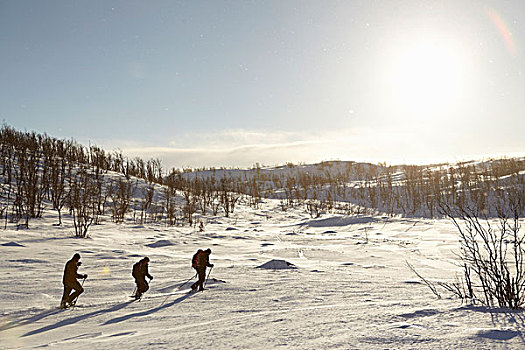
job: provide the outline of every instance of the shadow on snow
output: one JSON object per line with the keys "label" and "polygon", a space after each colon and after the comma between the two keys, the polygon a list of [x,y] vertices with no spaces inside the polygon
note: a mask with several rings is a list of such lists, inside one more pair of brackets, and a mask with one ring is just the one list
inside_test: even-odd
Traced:
{"label": "shadow on snow", "polygon": [[11,321],[1,326],[0,327],[0,331],[8,330],[9,329],[34,323],[49,316],[51,316],[59,313],[65,310],[57,309],[53,309],[51,310],[47,310],[36,315],[19,320]]}
{"label": "shadow on snow", "polygon": [[525,336],[521,331],[521,329],[525,328],[525,317],[523,309],[514,310],[505,308],[492,308],[484,306],[476,306],[468,305],[459,308],[456,310],[469,310],[475,312],[486,313],[490,314],[492,323],[495,329],[489,329],[479,330],[477,334],[478,337],[496,340],[509,340],[515,337],[520,337],[521,342],[525,344]]}
{"label": "shadow on snow", "polygon": [[100,310],[85,314],[70,318],[62,320],[52,325],[50,325],[28,332],[23,335],[23,337],[31,336],[69,325],[74,324],[85,319],[101,314],[117,311],[123,308],[132,303],[132,301],[128,301],[111,307],[106,309]]}
{"label": "shadow on snow", "polygon": [[169,303],[165,304],[164,303],[157,307],[149,310],[130,314],[108,320],[103,325],[113,324],[122,322],[128,320],[132,318],[146,316],[154,313],[166,308],[170,307],[183,301],[195,293],[188,293],[176,299]]}

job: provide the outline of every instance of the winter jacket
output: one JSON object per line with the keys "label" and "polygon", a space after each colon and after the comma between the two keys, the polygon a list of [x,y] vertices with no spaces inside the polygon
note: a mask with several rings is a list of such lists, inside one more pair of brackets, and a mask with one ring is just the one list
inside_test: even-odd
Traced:
{"label": "winter jacket", "polygon": [[144,280],[146,276],[150,279],[154,278],[149,274],[148,269],[148,264],[143,262],[143,260],[141,260],[133,265],[133,267],[132,276],[137,280]]}
{"label": "winter jacket", "polygon": [[66,263],[64,271],[63,280],[63,284],[72,284],[76,282],[76,279],[79,279],[84,278],[84,275],[79,274],[78,271],[78,260],[72,259]]}
{"label": "winter jacket", "polygon": [[209,256],[210,254],[205,251],[200,250],[193,256],[192,261],[192,267],[197,268],[207,267],[211,267],[214,266],[210,264],[209,260]]}

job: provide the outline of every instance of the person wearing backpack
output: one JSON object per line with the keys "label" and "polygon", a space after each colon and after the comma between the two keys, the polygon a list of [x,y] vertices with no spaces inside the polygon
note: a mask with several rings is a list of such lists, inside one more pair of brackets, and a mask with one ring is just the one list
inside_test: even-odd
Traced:
{"label": "person wearing backpack", "polygon": [[[78,274],[78,267],[81,266],[80,258],[80,254],[75,253],[73,257],[66,263],[63,276],[63,284],[64,288],[63,295],[61,301],[60,308],[66,308],[70,306],[74,305],[76,299],[79,295],[83,293],[84,289],[77,279],[85,279],[89,276],[86,274]],[[70,294],[73,289],[75,291],[71,294]]]}
{"label": "person wearing backpack", "polygon": [[149,275],[148,267],[150,259],[147,257],[145,257],[133,265],[132,276],[134,277],[136,285],[136,293],[134,296],[136,300],[141,298],[142,294],[144,294],[149,288],[148,282],[146,281],[146,277],[153,281],[153,276]]}
{"label": "person wearing backpack", "polygon": [[204,251],[200,249],[193,255],[192,260],[192,266],[197,272],[199,280],[191,286],[192,291],[198,290],[203,292],[204,288],[204,284],[206,277],[206,268],[208,267],[212,268],[214,265],[209,262],[209,257],[211,253],[211,249],[207,248],[209,249],[204,250]]}

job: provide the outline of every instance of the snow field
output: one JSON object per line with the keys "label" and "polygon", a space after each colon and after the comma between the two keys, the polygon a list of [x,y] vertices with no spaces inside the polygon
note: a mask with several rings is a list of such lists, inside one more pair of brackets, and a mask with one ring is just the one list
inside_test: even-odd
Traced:
{"label": "snow field", "polygon": [[[453,280],[456,269],[457,236],[453,225],[446,220],[408,219],[385,217],[360,217],[326,216],[313,220],[302,211],[279,212],[277,201],[267,200],[260,211],[240,206],[231,218],[210,218],[203,233],[188,227],[168,227],[161,225],[117,225],[110,223],[92,227],[89,239],[72,239],[72,227],[51,227],[56,220],[51,212],[42,221],[34,220],[30,230],[19,231],[7,230],[0,235],[0,349],[25,349],[47,347],[54,349],[188,349],[453,349],[520,349],[525,345],[524,331],[525,319],[522,312],[463,305],[456,299],[437,299],[405,265],[407,260],[423,275],[431,280]],[[83,264],[78,271],[90,275],[84,284],[85,290],[74,309],[57,310],[62,291],[61,282],[64,264],[76,252],[80,252]],[[212,248],[211,262],[215,264],[205,293],[188,294],[189,283],[179,290],[180,285],[192,276],[191,257],[197,248]],[[150,256],[150,273],[155,277],[141,302],[131,302],[129,297],[135,288],[130,267],[143,256]],[[255,268],[273,259],[285,260],[298,268],[276,270]]]}

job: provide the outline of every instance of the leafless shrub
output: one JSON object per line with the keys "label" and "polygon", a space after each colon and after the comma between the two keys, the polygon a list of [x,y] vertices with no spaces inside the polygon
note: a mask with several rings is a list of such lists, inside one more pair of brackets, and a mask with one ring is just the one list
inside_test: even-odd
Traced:
{"label": "leafless shrub", "polygon": [[324,202],[317,200],[310,200],[306,202],[306,210],[312,219],[313,218],[319,218],[324,210],[326,206],[325,206]]}
{"label": "leafless shrub", "polygon": [[465,299],[470,299],[491,307],[495,306],[515,309],[523,307],[525,300],[525,271],[523,263],[525,252],[525,235],[520,232],[519,213],[516,207],[511,216],[507,215],[505,210],[498,208],[499,216],[496,225],[487,219],[481,219],[482,214],[465,206],[451,208],[448,204],[441,203],[441,211],[448,216],[458,230],[461,245],[459,257],[464,268],[464,281],[452,287],[457,295]]}
{"label": "leafless shrub", "polygon": [[441,295],[438,290],[435,284],[435,283],[432,282],[423,277],[422,275],[418,273],[414,267],[407,261],[405,261],[410,270],[427,286],[438,299],[441,299]]}

